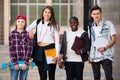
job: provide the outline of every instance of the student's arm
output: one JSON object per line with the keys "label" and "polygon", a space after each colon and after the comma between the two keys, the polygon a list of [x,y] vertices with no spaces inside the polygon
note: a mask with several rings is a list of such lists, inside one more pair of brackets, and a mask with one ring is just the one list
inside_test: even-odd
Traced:
{"label": "student's arm", "polygon": [[105,46],[106,50],[107,49],[111,47],[115,44],[116,40],[116,34],[115,34],[111,36],[111,40],[108,45]]}
{"label": "student's arm", "polygon": [[65,60],[66,59],[66,55],[67,43],[66,35],[66,31],[64,31],[64,32],[61,45],[59,57],[60,61],[61,59]]}
{"label": "student's arm", "polygon": [[34,38],[34,34],[33,30],[36,29],[36,22],[38,20],[33,21],[26,29],[26,31],[30,32],[29,33],[29,38],[32,39]]}
{"label": "student's arm", "polygon": [[88,35],[88,33],[86,32],[84,32],[81,37],[83,37],[84,43],[84,45],[85,43],[84,48],[80,49],[82,50],[82,53],[87,53],[90,49],[90,41]]}
{"label": "student's arm", "polygon": [[11,34],[10,32],[9,39],[9,54],[10,58],[14,65],[17,65],[17,56],[16,58],[17,54],[15,52],[14,43],[12,35],[13,36],[12,32]]}
{"label": "student's arm", "polygon": [[55,41],[55,45],[57,56],[58,57],[60,49],[60,42],[59,37],[59,33],[56,29],[54,32]]}
{"label": "student's arm", "polygon": [[67,49],[66,44],[66,32],[64,30],[64,32],[61,44],[60,53],[58,58],[58,62],[59,68],[64,68],[64,64],[63,63],[65,62],[66,56],[65,57],[66,51],[66,47]]}
{"label": "student's arm", "polygon": [[116,40],[116,33],[113,23],[111,23],[110,28],[111,37],[110,35],[111,41],[108,43],[109,44],[104,47],[107,49],[111,47],[115,44]]}
{"label": "student's arm", "polygon": [[36,28],[36,21],[38,20],[34,20],[28,27],[27,25],[26,31],[28,31],[28,32]]}
{"label": "student's arm", "polygon": [[107,45],[103,47],[98,49],[98,51],[102,53],[103,52],[107,50],[109,48],[110,48],[115,44],[116,40],[116,32],[113,24],[111,22],[110,29],[110,36],[111,34],[110,39],[111,39]]}
{"label": "student's arm", "polygon": [[29,36],[27,34],[27,52],[26,50],[27,54],[26,52],[25,62],[24,63],[28,65],[29,65],[29,61],[31,57],[32,53],[33,46],[33,42],[30,38],[29,40]]}

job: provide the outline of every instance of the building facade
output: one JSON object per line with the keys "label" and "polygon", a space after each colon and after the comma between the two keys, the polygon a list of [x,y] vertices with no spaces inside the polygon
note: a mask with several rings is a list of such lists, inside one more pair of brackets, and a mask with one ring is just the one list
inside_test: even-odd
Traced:
{"label": "building facade", "polygon": [[83,0],[0,0],[0,7],[1,5],[0,9],[2,12],[0,14],[1,23],[0,24],[0,44],[8,44],[8,36],[11,29],[12,28],[13,30],[14,26],[15,16],[19,14],[23,14],[26,15],[27,19],[27,25],[28,25],[34,20],[38,18],[39,18],[43,8],[47,5],[49,5],[53,6],[55,13],[55,15],[57,22],[61,28],[68,26],[69,26],[69,18],[72,16],[77,16],[79,19],[82,26],[83,22]]}
{"label": "building facade", "polygon": [[89,20],[89,15],[90,15],[89,11],[92,6],[96,4],[97,4],[103,9],[103,13],[104,17],[105,17],[110,20],[116,25],[120,25],[120,10],[119,8],[120,4],[119,0],[114,0],[114,4],[112,0],[104,0],[106,1],[100,0],[0,0],[0,45],[8,44],[8,36],[11,29],[11,28],[15,28],[14,27],[15,16],[18,14],[22,14],[26,15],[27,19],[27,25],[28,25],[34,20],[38,18],[39,18],[43,8],[47,5],[52,5],[54,9],[55,13],[55,15],[57,22],[62,30],[64,27],[68,27],[69,25],[69,19],[71,16],[75,16],[78,17],[79,21],[80,21],[80,25],[85,29],[87,29],[87,27]]}

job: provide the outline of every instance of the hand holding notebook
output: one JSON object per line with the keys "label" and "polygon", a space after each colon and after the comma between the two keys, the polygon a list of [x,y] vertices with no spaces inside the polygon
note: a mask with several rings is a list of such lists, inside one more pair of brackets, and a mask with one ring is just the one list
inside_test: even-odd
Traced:
{"label": "hand holding notebook", "polygon": [[77,36],[76,36],[72,46],[71,49],[75,51],[83,48],[84,47],[84,43],[83,39]]}

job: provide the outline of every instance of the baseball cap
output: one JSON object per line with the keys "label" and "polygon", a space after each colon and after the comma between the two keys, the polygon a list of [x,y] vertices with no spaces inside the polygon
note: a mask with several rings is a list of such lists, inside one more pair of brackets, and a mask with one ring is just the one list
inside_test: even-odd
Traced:
{"label": "baseball cap", "polygon": [[26,16],[21,14],[20,14],[16,16],[16,20],[21,19],[25,20],[26,22]]}

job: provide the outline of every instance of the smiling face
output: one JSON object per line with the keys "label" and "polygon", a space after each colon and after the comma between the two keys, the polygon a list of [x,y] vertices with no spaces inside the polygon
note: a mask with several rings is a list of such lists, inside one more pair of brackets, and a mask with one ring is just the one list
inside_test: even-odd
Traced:
{"label": "smiling face", "polygon": [[50,21],[51,15],[51,11],[47,8],[46,8],[43,13],[44,21]]}
{"label": "smiling face", "polygon": [[17,30],[24,30],[26,24],[25,20],[21,19],[17,19],[19,20],[16,20],[16,26]]}
{"label": "smiling face", "polygon": [[98,8],[97,10],[93,10],[91,14],[91,16],[95,22],[100,22],[102,18],[102,14]]}
{"label": "smiling face", "polygon": [[77,19],[71,18],[69,22],[70,22],[70,26],[73,32],[74,31],[78,30],[78,27],[79,23]]}

